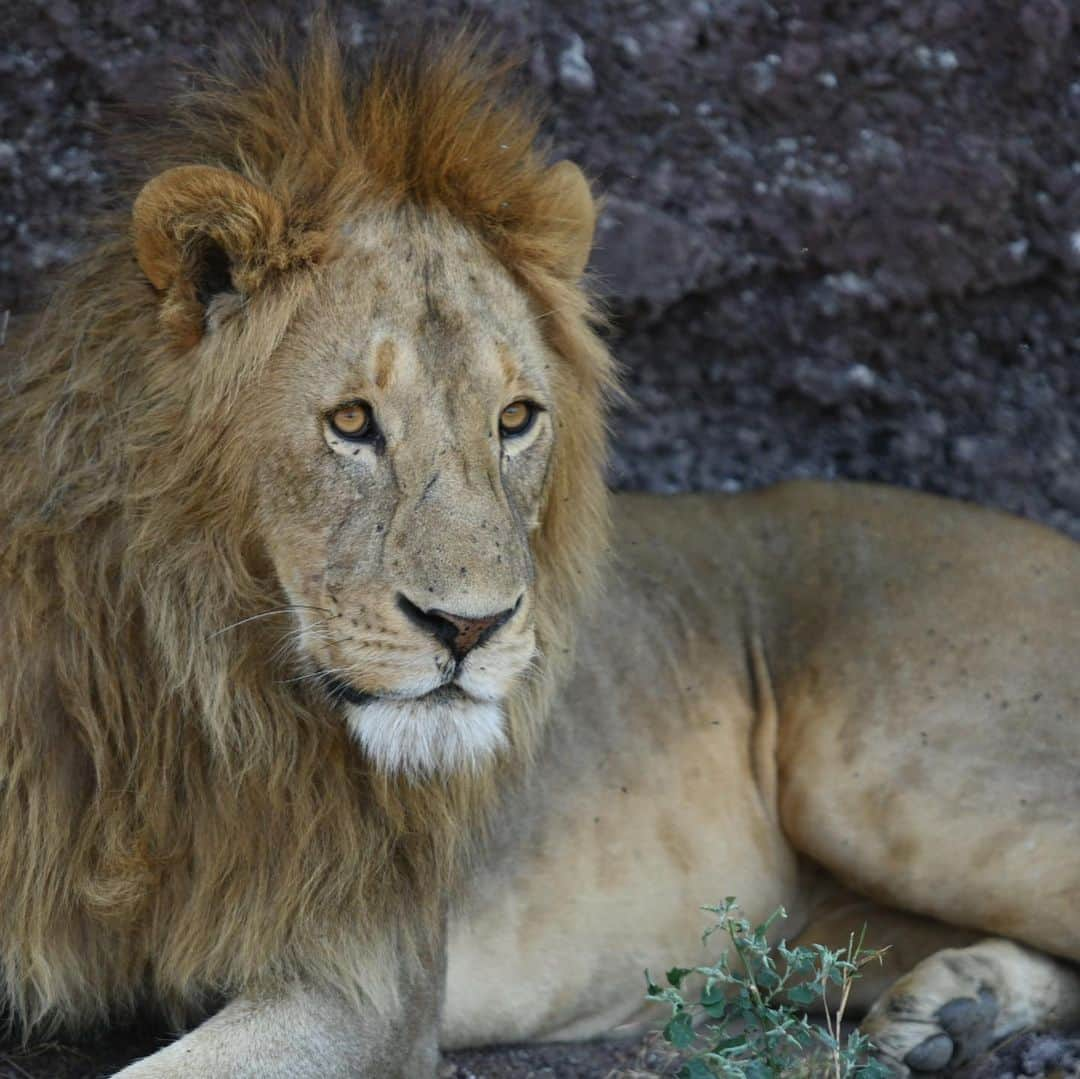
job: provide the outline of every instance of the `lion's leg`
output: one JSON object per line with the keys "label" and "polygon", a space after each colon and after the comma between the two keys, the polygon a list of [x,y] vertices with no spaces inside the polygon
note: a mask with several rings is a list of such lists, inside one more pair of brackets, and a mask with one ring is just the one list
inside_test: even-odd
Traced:
{"label": "lion's leg", "polygon": [[413,1015],[407,1024],[356,1011],[343,998],[333,993],[304,989],[274,1000],[257,1001],[242,999],[230,1003],[222,1011],[159,1052],[122,1070],[116,1079],[179,1079],[196,1075],[210,1079],[338,1079],[375,1076],[409,1079],[435,1075],[438,1057],[435,1013]]}
{"label": "lion's leg", "polygon": [[852,939],[856,942],[862,939],[864,950],[882,950],[881,960],[866,964],[853,984],[847,1005],[848,1017],[863,1015],[893,983],[927,957],[944,949],[962,947],[979,940],[981,935],[917,915],[882,906],[845,890],[838,892],[813,910],[808,922],[793,941],[793,946],[821,944],[835,951],[844,951]]}
{"label": "lion's leg", "polygon": [[1080,972],[1064,962],[1005,939],[986,939],[967,947],[943,950],[929,956],[893,984],[874,1004],[861,1028],[903,1074],[934,1074],[967,1062],[1004,1038],[1021,1030],[1072,1023],[1080,1018]]}
{"label": "lion's leg", "polygon": [[421,1079],[435,1075],[438,1059],[437,1036],[437,1009],[419,1010],[405,1019],[385,1019],[371,1013],[359,1013],[338,994],[300,988],[289,995],[269,1000],[239,999],[189,1033],[151,1056],[124,1068],[115,1079],[309,1079]]}

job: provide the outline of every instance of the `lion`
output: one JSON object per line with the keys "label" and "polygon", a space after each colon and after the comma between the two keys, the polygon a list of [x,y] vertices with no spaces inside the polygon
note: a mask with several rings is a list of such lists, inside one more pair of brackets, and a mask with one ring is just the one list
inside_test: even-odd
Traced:
{"label": "lion", "polygon": [[698,904],[733,893],[753,919],[784,905],[800,938],[830,944],[866,922],[871,942],[892,945],[883,968],[856,985],[865,1028],[900,1073],[938,1073],[1017,1029],[1080,1018],[1077,821],[1080,804],[1080,546],[1046,528],[974,506],[875,486],[799,482],[739,496],[609,496],[604,485],[607,413],[619,391],[586,272],[597,210],[590,184],[574,163],[551,161],[533,110],[472,38],[383,52],[364,68],[321,25],[299,60],[277,45],[187,94],[135,155],[145,179],[21,341],[0,409],[5,468],[0,483],[0,991],[13,1026],[27,1038],[114,1021],[150,1004],[189,1032],[120,1073],[129,1079],[193,1076],[434,1076],[440,1048],[626,1033],[650,1021],[641,970],[690,954],[702,929]]}

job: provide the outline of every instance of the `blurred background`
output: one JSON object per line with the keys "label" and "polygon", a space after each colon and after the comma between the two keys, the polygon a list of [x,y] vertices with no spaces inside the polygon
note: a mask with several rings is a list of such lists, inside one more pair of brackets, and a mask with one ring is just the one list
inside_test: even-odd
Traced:
{"label": "blurred background", "polygon": [[[612,341],[634,404],[615,418],[613,483],[622,488],[737,490],[794,475],[885,481],[958,496],[1025,514],[1080,536],[1080,5],[1062,0],[473,0],[344,0],[336,5],[347,39],[359,46],[420,15],[453,24],[469,13],[486,23],[496,46],[522,57],[522,77],[549,105],[547,128],[556,151],[581,163],[607,198],[592,266],[613,315]],[[48,295],[48,274],[78,253],[89,217],[109,203],[110,137],[124,110],[161,101],[221,43],[249,33],[251,24],[281,19],[300,36],[313,4],[186,0],[0,0],[0,311],[29,312]],[[447,1076],[602,1076],[634,1055],[580,1048],[463,1055],[447,1063]],[[88,1076],[152,1046],[152,1034],[108,1049],[0,1058],[0,1076]],[[1064,1043],[1020,1041],[978,1075],[1063,1074]]]}
{"label": "blurred background", "polygon": [[[1003,506],[1080,535],[1080,9],[1064,0],[774,0],[374,0],[337,4],[348,39],[361,44],[418,15],[455,22],[468,13],[485,21],[499,47],[522,56],[524,77],[550,105],[548,127],[556,152],[581,162],[608,198],[593,265],[614,316],[613,342],[636,406],[616,419],[613,483],[624,488],[737,490],[794,474],[884,480]],[[108,197],[114,107],[158,101],[215,47],[276,16],[301,34],[311,3],[178,0],[7,0],[0,19],[0,309],[32,309],[47,289],[46,273],[77,253],[87,219]]]}

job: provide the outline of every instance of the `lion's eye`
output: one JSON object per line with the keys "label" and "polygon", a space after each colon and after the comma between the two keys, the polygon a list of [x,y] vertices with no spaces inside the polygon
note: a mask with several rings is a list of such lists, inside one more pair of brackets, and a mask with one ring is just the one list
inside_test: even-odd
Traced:
{"label": "lion's eye", "polygon": [[512,437],[521,436],[531,428],[540,407],[529,401],[519,400],[505,407],[500,416],[500,432],[503,437]]}
{"label": "lion's eye", "polygon": [[371,407],[363,402],[353,402],[335,410],[329,417],[330,426],[336,434],[346,439],[359,440],[368,437],[374,429]]}

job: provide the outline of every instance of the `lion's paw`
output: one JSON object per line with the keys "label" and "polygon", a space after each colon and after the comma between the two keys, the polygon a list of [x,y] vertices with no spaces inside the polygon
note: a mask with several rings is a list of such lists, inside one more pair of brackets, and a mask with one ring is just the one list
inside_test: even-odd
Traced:
{"label": "lion's paw", "polygon": [[949,950],[929,957],[896,982],[875,1004],[861,1026],[883,1056],[897,1067],[898,1074],[934,1075],[970,1062],[1015,1028],[1004,1017],[996,986],[997,971],[981,956],[970,950]]}
{"label": "lion's paw", "polygon": [[1080,976],[1074,968],[1047,955],[1003,939],[988,939],[966,948],[945,950],[925,958],[880,997],[862,1024],[863,1031],[900,1075],[929,1075],[947,1072],[973,1060],[998,1042],[1020,1030],[1073,1022],[1080,1017]]}
{"label": "lion's paw", "polygon": [[979,988],[975,996],[954,997],[924,1018],[909,996],[903,995],[894,998],[887,994],[881,1014],[875,1010],[863,1025],[863,1029],[883,1054],[917,1074],[934,1074],[970,1061],[991,1047],[997,1039],[995,1024],[999,1011],[996,995],[988,988]]}
{"label": "lion's paw", "polygon": [[1074,967],[1048,955],[1004,939],[987,939],[969,947],[941,951],[921,961],[877,1000],[861,1028],[900,1075],[930,1075],[948,1072],[973,1060],[1001,1040],[1021,1030],[1072,1023],[1080,1019],[1080,974]]}

